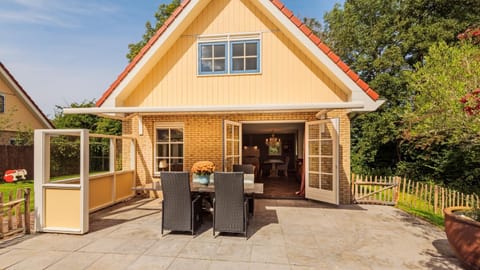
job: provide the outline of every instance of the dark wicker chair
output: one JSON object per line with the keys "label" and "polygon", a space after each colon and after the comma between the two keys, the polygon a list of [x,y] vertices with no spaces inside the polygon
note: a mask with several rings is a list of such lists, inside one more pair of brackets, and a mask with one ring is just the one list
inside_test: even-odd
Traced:
{"label": "dark wicker chair", "polygon": [[172,231],[188,231],[193,235],[202,222],[201,209],[202,211],[202,202],[201,197],[197,195],[192,198],[190,190],[189,172],[161,172],[161,184],[163,193],[162,210],[162,225],[161,232],[163,236],[164,229]]}
{"label": "dark wicker chair", "polygon": [[[233,167],[233,171],[236,172],[242,172],[245,174],[254,174],[255,168],[255,166],[251,164],[234,164]],[[254,194],[247,194],[249,210],[249,212],[252,216],[254,213]]]}
{"label": "dark wicker chair", "polygon": [[255,170],[255,166],[251,164],[234,164],[233,167],[233,172],[242,172],[246,174],[254,174]]}
{"label": "dark wicker chair", "polygon": [[248,206],[248,200],[244,197],[243,172],[214,172],[215,185],[215,189],[213,221],[213,234],[215,237],[215,232],[242,233],[247,238],[247,230],[248,216],[247,212]]}

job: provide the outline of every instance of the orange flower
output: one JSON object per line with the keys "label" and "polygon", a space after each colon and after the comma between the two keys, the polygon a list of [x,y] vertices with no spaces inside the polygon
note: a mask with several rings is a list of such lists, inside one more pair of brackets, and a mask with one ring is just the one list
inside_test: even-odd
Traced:
{"label": "orange flower", "polygon": [[194,164],[191,169],[191,172],[200,175],[208,175],[213,173],[215,169],[215,166],[213,162],[207,161],[201,161],[194,163]]}

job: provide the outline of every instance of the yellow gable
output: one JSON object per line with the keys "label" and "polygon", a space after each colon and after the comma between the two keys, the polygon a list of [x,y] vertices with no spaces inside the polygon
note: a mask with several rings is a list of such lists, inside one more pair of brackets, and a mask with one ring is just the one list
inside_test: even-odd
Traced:
{"label": "yellow gable", "polygon": [[[136,75],[139,82],[132,90],[120,93],[116,100],[116,106],[137,107],[155,107],[237,105],[281,104],[304,104],[338,102],[346,102],[349,98],[337,85],[332,78],[328,77],[322,70],[297,47],[265,16],[248,0],[212,0],[200,13],[173,44],[159,61],[151,68],[140,72]],[[260,44],[260,72],[255,74],[198,75],[198,42],[201,37],[216,35],[223,36],[244,34],[251,33],[259,36]]]}

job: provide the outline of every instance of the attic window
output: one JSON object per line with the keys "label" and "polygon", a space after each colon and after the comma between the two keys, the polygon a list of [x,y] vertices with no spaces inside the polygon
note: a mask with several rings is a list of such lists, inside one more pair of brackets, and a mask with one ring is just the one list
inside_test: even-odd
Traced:
{"label": "attic window", "polygon": [[245,33],[241,34],[230,34],[222,35],[202,36],[198,37],[198,75],[204,75],[231,74],[251,74],[260,73],[260,43],[260,33]]}
{"label": "attic window", "polygon": [[5,97],[4,95],[0,95],[0,113],[4,113],[5,111]]}

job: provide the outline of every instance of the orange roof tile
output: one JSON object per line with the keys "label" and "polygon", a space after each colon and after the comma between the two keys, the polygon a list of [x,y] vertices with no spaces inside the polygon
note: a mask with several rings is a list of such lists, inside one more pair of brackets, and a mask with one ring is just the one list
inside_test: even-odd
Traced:
{"label": "orange roof tile", "polygon": [[[367,83],[360,79],[360,77],[343,62],[338,55],[335,54],[327,45],[322,42],[320,38],[313,33],[310,28],[306,25],[297,17],[279,0],[270,0],[272,4],[276,7],[296,26],[323,52],[343,71],[374,101],[378,100],[379,96]],[[164,24],[147,43],[136,56],[127,66],[124,70],[111,85],[97,102],[96,105],[101,106],[128,74],[143,57],[146,53],[165,31],[184,9],[189,4],[191,0],[183,0],[179,7],[174,11]]]}

